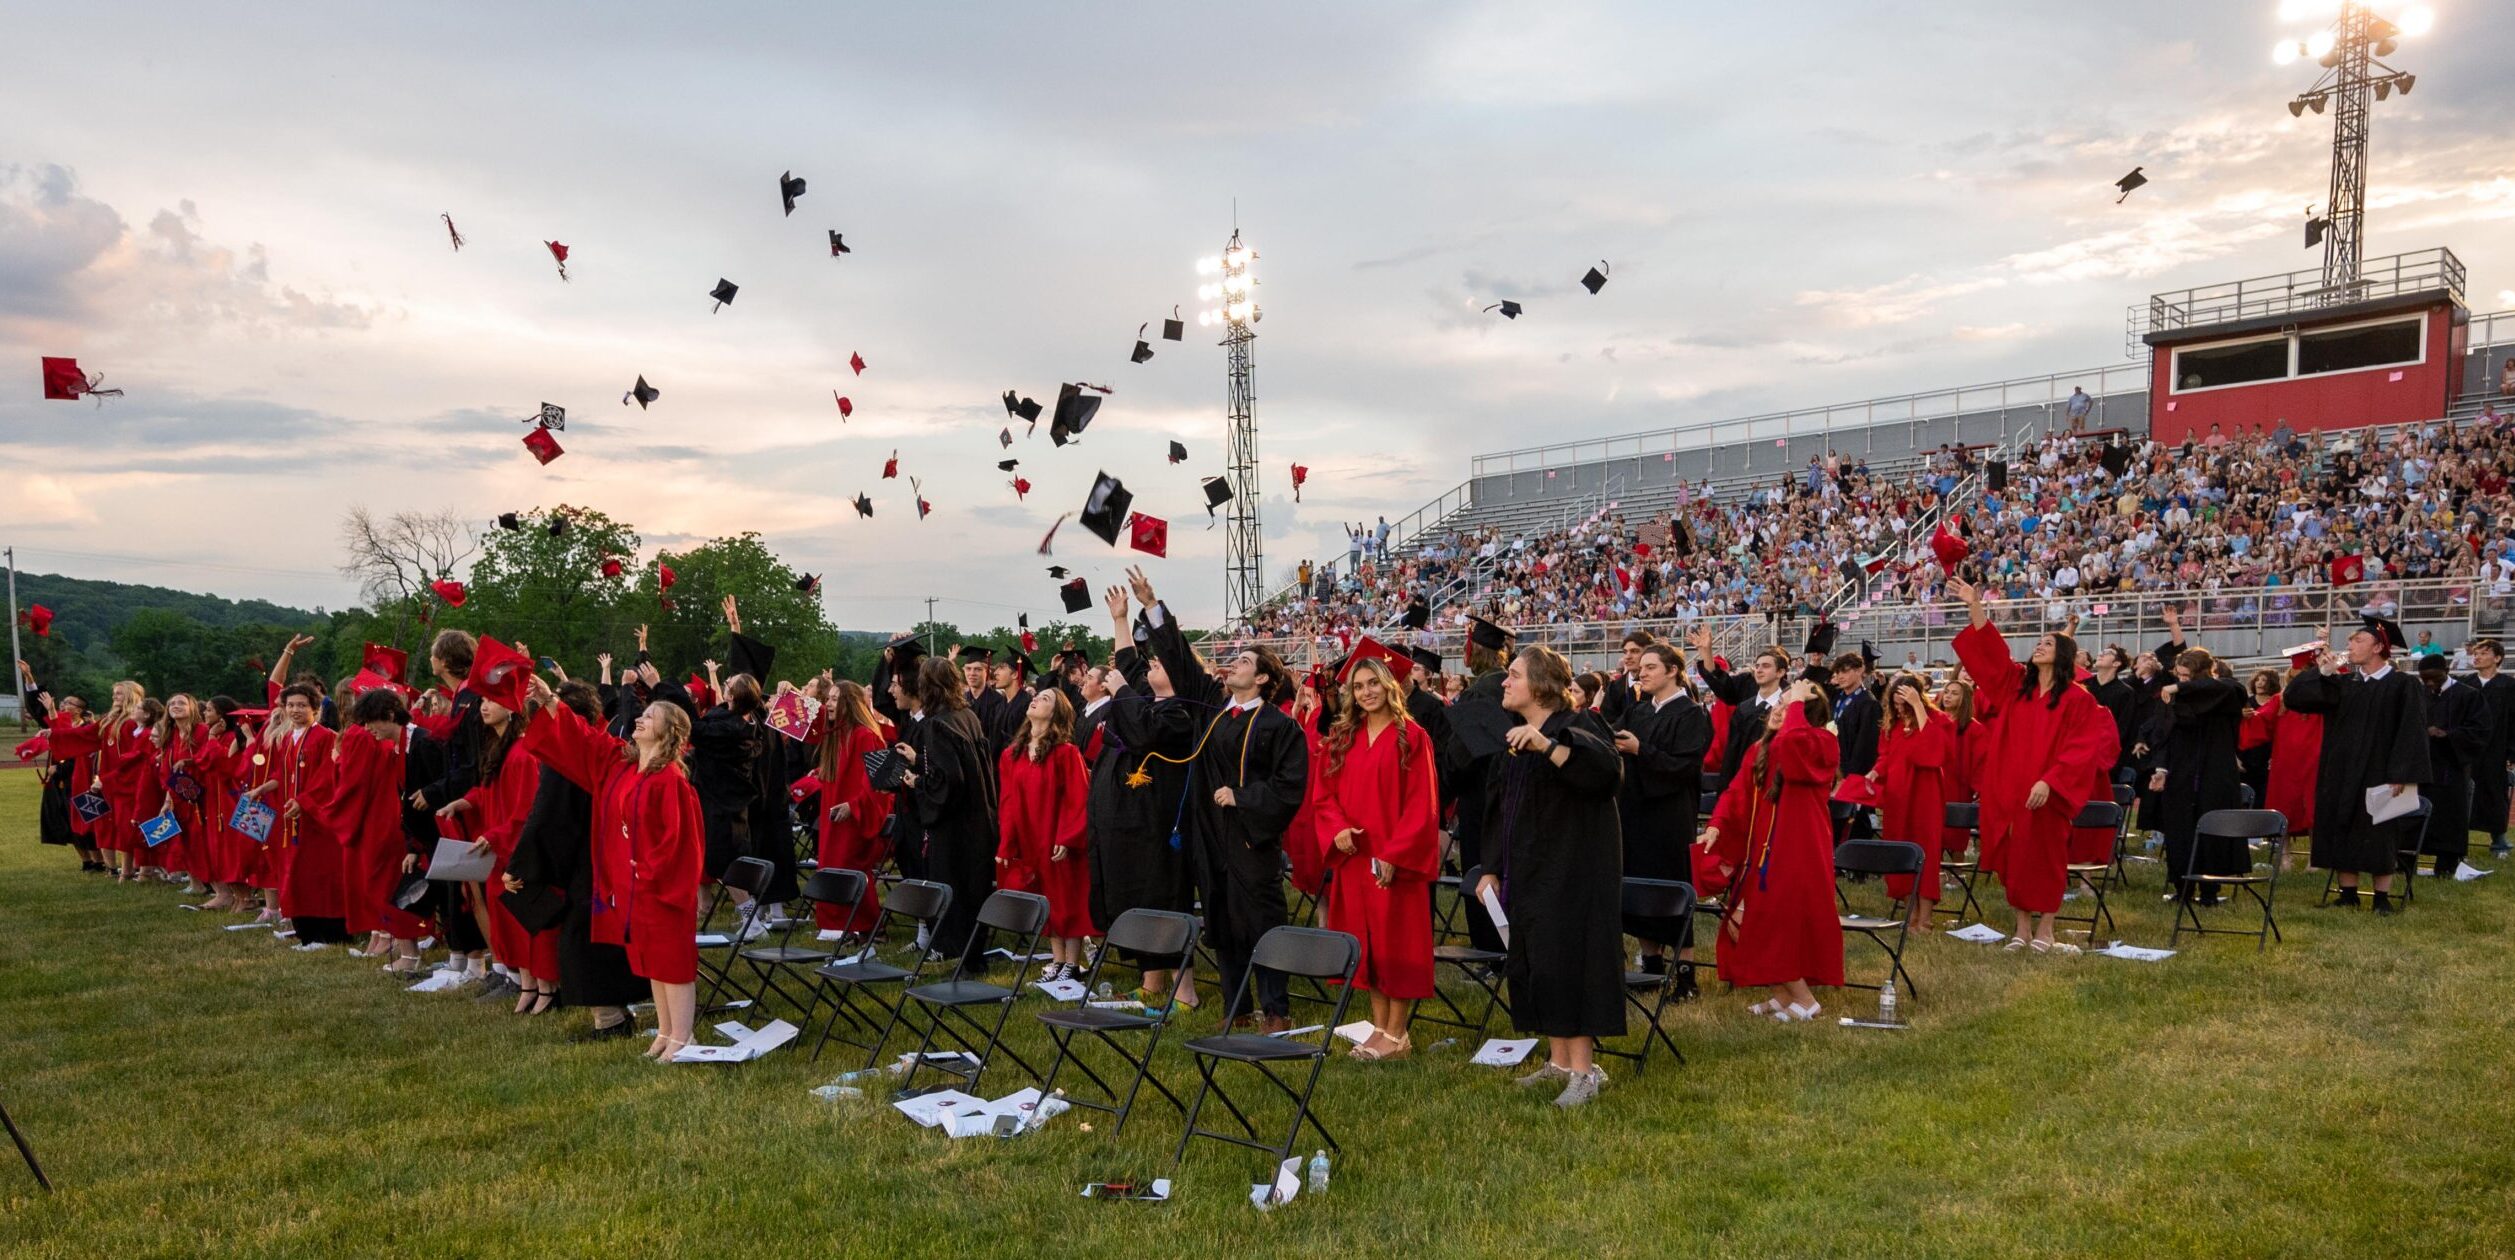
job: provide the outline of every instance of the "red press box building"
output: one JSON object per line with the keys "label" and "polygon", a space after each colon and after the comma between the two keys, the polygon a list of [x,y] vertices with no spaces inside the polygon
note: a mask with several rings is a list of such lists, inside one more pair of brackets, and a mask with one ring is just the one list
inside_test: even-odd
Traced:
{"label": "red press box building", "polygon": [[2131,313],[2131,332],[2150,354],[2148,404],[2151,434],[2163,442],[2207,436],[2213,424],[2229,435],[2286,422],[2298,432],[2435,420],[2448,414],[2465,390],[2471,316],[2464,297],[2465,267],[2450,250],[2439,248],[2364,261],[2357,282],[2329,287],[2320,268],[2154,295]]}

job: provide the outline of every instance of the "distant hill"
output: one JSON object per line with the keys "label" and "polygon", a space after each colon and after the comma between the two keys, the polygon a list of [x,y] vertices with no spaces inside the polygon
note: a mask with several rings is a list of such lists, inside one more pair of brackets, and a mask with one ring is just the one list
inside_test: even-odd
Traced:
{"label": "distant hill", "polygon": [[89,649],[104,647],[116,630],[143,610],[166,610],[212,628],[252,626],[307,626],[325,619],[322,613],[255,600],[240,601],[162,587],[21,571],[16,577],[18,606],[21,611],[34,604],[44,604],[55,615],[52,634]]}

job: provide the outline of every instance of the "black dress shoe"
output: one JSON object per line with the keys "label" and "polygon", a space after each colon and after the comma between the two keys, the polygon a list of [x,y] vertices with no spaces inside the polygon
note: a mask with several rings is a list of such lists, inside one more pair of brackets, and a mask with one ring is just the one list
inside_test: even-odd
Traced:
{"label": "black dress shoe", "polygon": [[2354,909],[2359,908],[2360,902],[2357,890],[2353,888],[2345,888],[2340,891],[2334,903],[2336,908],[2347,909]]}
{"label": "black dress shoe", "polygon": [[1667,973],[1667,960],[1665,955],[1659,954],[1643,955],[1640,960],[1642,973],[1652,975],[1663,975]]}
{"label": "black dress shoe", "polygon": [[595,1026],[573,1032],[566,1039],[571,1043],[587,1043],[631,1037],[635,1021],[628,1018],[608,1026]]}
{"label": "black dress shoe", "polygon": [[2387,892],[2377,892],[2374,896],[2373,911],[2378,916],[2390,916],[2395,912],[2396,906]]}

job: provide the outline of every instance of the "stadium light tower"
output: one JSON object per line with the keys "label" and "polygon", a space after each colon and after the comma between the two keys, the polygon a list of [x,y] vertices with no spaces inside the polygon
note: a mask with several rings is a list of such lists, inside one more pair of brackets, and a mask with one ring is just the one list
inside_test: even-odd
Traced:
{"label": "stadium light tower", "polygon": [[2319,115],[2334,108],[2333,150],[2329,194],[2323,213],[2324,287],[2329,302],[2350,301],[2357,287],[2362,249],[2370,100],[2384,100],[2396,91],[2407,95],[2417,77],[2391,68],[2380,59],[2393,54],[2401,38],[2422,36],[2433,28],[2435,13],[2425,5],[2392,0],[2282,0],[2279,13],[2283,20],[2332,18],[2329,26],[2301,39],[2284,39],[2273,48],[2273,62],[2284,66],[2309,56],[2325,69],[2311,88],[2287,103],[2293,118],[2310,108]]}
{"label": "stadium light tower", "polygon": [[1222,328],[1227,357],[1229,451],[1228,484],[1233,494],[1227,525],[1224,624],[1239,625],[1264,599],[1256,430],[1252,416],[1254,324],[1263,316],[1254,299],[1253,250],[1245,245],[1236,226],[1222,255],[1199,260],[1197,272],[1213,278],[1198,288],[1199,300],[1216,304],[1199,312],[1199,326]]}

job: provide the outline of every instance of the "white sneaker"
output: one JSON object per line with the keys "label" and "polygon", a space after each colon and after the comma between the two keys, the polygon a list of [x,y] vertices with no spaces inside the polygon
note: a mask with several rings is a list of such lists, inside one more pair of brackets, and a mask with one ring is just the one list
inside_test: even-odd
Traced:
{"label": "white sneaker", "polygon": [[1607,1081],[1607,1074],[1602,1067],[1594,1067],[1586,1072],[1569,1074],[1566,1086],[1554,1101],[1556,1107],[1568,1110],[1588,1103],[1596,1098],[1601,1088]]}
{"label": "white sneaker", "polygon": [[843,930],[821,930],[816,933],[816,941],[825,943],[839,941],[846,935]]}

